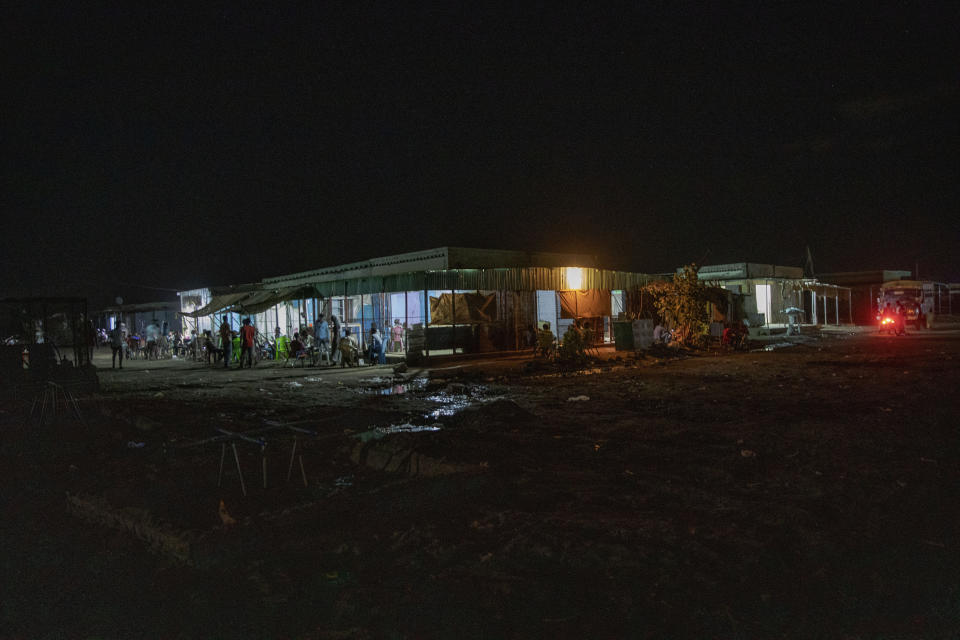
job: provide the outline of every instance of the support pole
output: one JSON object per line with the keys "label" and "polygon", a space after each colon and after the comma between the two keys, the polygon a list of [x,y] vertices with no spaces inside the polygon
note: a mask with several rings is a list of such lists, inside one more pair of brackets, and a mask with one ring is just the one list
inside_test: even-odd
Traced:
{"label": "support pole", "polygon": [[429,298],[426,280],[424,277],[423,304],[424,350],[426,358],[429,358],[430,353],[429,348],[428,329],[429,325]]}
{"label": "support pole", "polygon": [[263,484],[263,488],[266,489],[267,487],[267,461],[265,453],[265,444],[261,448],[262,472]]}
{"label": "support pole", "polygon": [[291,456],[290,461],[288,467],[288,474],[286,480],[288,483],[292,474],[293,465],[297,448],[298,439],[297,436],[294,436],[292,446]]}
{"label": "support pole", "polygon": [[241,485],[242,492],[245,497],[247,496],[247,493],[238,454],[236,443],[231,443],[239,477]]}
{"label": "support pole", "polygon": [[221,455],[219,467],[218,480],[217,486],[221,488],[222,482],[222,478],[227,445],[224,441],[221,448]]}

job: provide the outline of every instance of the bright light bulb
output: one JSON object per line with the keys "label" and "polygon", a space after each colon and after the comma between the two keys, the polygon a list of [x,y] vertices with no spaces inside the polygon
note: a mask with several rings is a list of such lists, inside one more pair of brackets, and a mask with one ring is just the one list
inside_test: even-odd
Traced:
{"label": "bright light bulb", "polygon": [[583,277],[582,269],[577,267],[566,267],[566,280],[568,289],[582,289]]}

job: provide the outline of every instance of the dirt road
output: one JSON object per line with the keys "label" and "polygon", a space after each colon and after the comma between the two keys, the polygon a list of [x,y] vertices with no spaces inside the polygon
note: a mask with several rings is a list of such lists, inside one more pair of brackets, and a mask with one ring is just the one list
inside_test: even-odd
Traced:
{"label": "dirt road", "polygon": [[[607,360],[578,375],[529,366],[527,357],[449,363],[395,377],[390,366],[351,371],[270,367],[225,371],[180,361],[128,363],[122,371],[101,370],[101,394],[80,399],[84,422],[23,427],[20,406],[8,401],[2,408],[3,464],[0,637],[593,638],[950,637],[960,626],[960,458],[957,332],[928,332],[902,337],[836,334],[765,351]],[[217,428],[254,439],[229,438]]]}

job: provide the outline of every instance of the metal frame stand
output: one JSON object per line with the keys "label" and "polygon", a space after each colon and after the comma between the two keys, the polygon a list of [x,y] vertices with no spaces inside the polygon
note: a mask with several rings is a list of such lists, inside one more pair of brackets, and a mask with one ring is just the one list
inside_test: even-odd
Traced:
{"label": "metal frame stand", "polygon": [[[235,460],[242,491],[243,495],[246,497],[247,493],[244,479],[239,459],[236,443],[230,443],[232,448]],[[218,489],[222,484],[224,461],[226,454],[227,442],[222,443],[222,444],[218,478]]]}
{"label": "metal frame stand", "polygon": [[61,414],[71,414],[81,425],[85,424],[75,397],[68,389],[52,381],[48,381],[43,386],[41,390],[34,396],[28,416],[28,421],[32,423],[34,415],[39,407],[39,415],[38,424],[43,425],[49,416],[51,422],[55,421],[58,415],[58,410],[62,406]]}
{"label": "metal frame stand", "polygon": [[286,480],[289,483],[292,474],[295,457],[299,462],[299,466],[304,487],[308,487],[308,483],[303,462],[303,458],[302,454],[298,456],[296,454],[297,451],[298,437],[294,435],[290,460],[288,468],[288,472]]}
{"label": "metal frame stand", "polygon": [[[264,439],[250,437],[240,433],[233,432],[223,429],[217,429],[218,432],[234,440],[238,439],[247,441],[260,445],[262,468],[263,488],[267,489],[267,464],[265,452],[267,443]],[[230,443],[232,447],[242,490],[244,497],[247,493],[235,441]],[[226,453],[226,442],[222,442],[220,468],[218,479],[218,487],[221,487],[224,461]]]}

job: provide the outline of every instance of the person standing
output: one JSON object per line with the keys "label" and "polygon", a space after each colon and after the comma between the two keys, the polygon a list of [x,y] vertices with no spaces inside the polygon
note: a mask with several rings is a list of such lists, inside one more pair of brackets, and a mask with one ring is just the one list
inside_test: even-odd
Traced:
{"label": "person standing", "polygon": [[110,344],[112,352],[112,368],[116,368],[118,356],[119,358],[119,368],[122,369],[122,365],[125,345],[124,333],[120,323],[118,322],[110,333]]}
{"label": "person standing", "polygon": [[240,359],[240,368],[243,369],[244,359],[245,355],[250,369],[254,366],[254,358],[253,354],[256,330],[252,325],[249,317],[243,319],[243,325],[240,331],[241,348]]}
{"label": "person standing", "polygon": [[317,352],[319,354],[325,351],[329,352],[330,346],[329,326],[326,320],[323,316],[319,316],[314,325],[314,330]]}
{"label": "person standing", "polygon": [[378,364],[380,359],[380,354],[383,348],[382,338],[379,332],[375,322],[371,324],[369,335],[367,349],[367,355],[370,365]]}
{"label": "person standing", "polygon": [[228,316],[224,315],[220,327],[221,348],[223,356],[224,368],[229,368],[232,352],[232,331],[229,323]]}
{"label": "person standing", "polygon": [[161,333],[161,328],[157,325],[158,321],[155,317],[146,328],[145,332],[146,342],[146,351],[147,359],[159,359],[158,344]]}
{"label": "person standing", "polygon": [[332,330],[331,334],[331,344],[332,348],[331,355],[331,360],[335,362],[336,355],[339,350],[339,341],[341,337],[341,325],[340,320],[336,314],[331,315],[331,326]]}
{"label": "person standing", "polygon": [[404,349],[403,343],[404,333],[404,329],[399,318],[394,319],[394,324],[391,330],[392,338],[392,352],[402,352]]}

